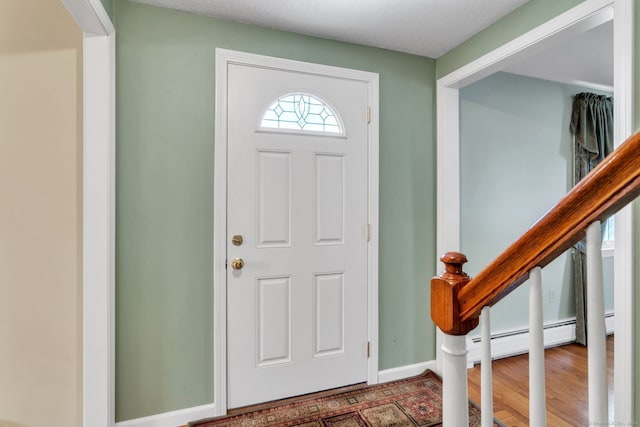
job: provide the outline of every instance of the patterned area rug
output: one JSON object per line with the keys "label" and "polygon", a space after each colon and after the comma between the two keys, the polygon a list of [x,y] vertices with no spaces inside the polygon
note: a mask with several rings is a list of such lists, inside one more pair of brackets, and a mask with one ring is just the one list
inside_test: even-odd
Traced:
{"label": "patterned area rug", "polygon": [[[428,370],[420,376],[373,386],[324,397],[301,401],[271,408],[225,417],[215,418],[189,423],[191,427],[347,427],[379,427],[440,426],[442,421],[442,380],[432,371]],[[480,412],[477,406],[469,402],[469,426],[480,426]],[[503,426],[497,420],[495,426]]]}

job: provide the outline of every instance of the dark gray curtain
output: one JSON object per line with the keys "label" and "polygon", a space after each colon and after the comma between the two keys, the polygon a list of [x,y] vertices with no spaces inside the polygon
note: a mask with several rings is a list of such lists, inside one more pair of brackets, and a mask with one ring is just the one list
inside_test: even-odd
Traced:
{"label": "dark gray curtain", "polygon": [[[574,96],[571,123],[571,132],[574,137],[574,185],[584,177],[613,150],[613,101],[611,97],[589,93],[581,93]],[[584,240],[574,246],[573,254],[574,277],[576,300],[576,341],[584,345],[587,345],[586,316],[586,248]]]}

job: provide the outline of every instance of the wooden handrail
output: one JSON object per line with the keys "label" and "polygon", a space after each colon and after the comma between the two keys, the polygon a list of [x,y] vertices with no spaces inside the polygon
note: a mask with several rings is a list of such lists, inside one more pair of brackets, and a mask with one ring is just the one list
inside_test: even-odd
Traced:
{"label": "wooden handrail", "polygon": [[[455,303],[446,309],[438,299],[442,293],[441,287],[434,290],[432,279],[432,319],[446,334],[451,325],[467,325],[471,319],[478,319],[482,307],[494,305],[527,279],[530,271],[535,267],[544,267],[585,236],[586,228],[595,221],[603,221],[640,195],[640,132],[628,139],[606,158],[514,243],[474,278],[464,284],[453,289]],[[466,332],[456,329],[453,334],[461,334]]]}

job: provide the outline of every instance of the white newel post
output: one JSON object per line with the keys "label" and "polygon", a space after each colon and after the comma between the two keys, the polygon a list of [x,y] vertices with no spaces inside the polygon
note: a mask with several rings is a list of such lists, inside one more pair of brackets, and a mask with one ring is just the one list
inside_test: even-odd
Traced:
{"label": "white newel post", "polygon": [[587,328],[588,350],[588,374],[589,422],[594,425],[608,425],[608,395],[606,369],[606,333],[604,315],[604,298],[601,247],[602,243],[601,230],[601,223],[597,221],[588,227],[586,243],[587,273]]}
{"label": "white newel post", "polygon": [[462,271],[462,266],[467,260],[463,254],[455,252],[450,252],[443,255],[440,259],[445,265],[445,271],[431,280],[431,316],[434,322],[444,334],[442,341],[443,421],[443,427],[467,427],[469,422],[468,409],[467,361],[467,350],[466,335],[478,325],[478,318],[461,321],[459,313],[458,293],[471,279]]}
{"label": "white newel post", "polygon": [[442,347],[443,355],[443,427],[465,427],[469,426],[468,407],[467,362],[467,354],[466,335],[457,336],[444,334]]}
{"label": "white newel post", "polygon": [[537,267],[530,271],[529,281],[530,287],[529,310],[530,346],[529,359],[529,412],[530,426],[535,427],[542,427],[546,426],[546,404],[545,381],[544,358],[543,316],[542,297],[542,289],[541,268]]}

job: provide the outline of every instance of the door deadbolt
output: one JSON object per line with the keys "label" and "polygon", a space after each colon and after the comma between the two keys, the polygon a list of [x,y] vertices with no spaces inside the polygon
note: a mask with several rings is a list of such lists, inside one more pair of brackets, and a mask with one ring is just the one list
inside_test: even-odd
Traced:
{"label": "door deadbolt", "polygon": [[234,235],[231,241],[233,245],[238,246],[242,245],[243,241],[243,239],[242,235]]}

